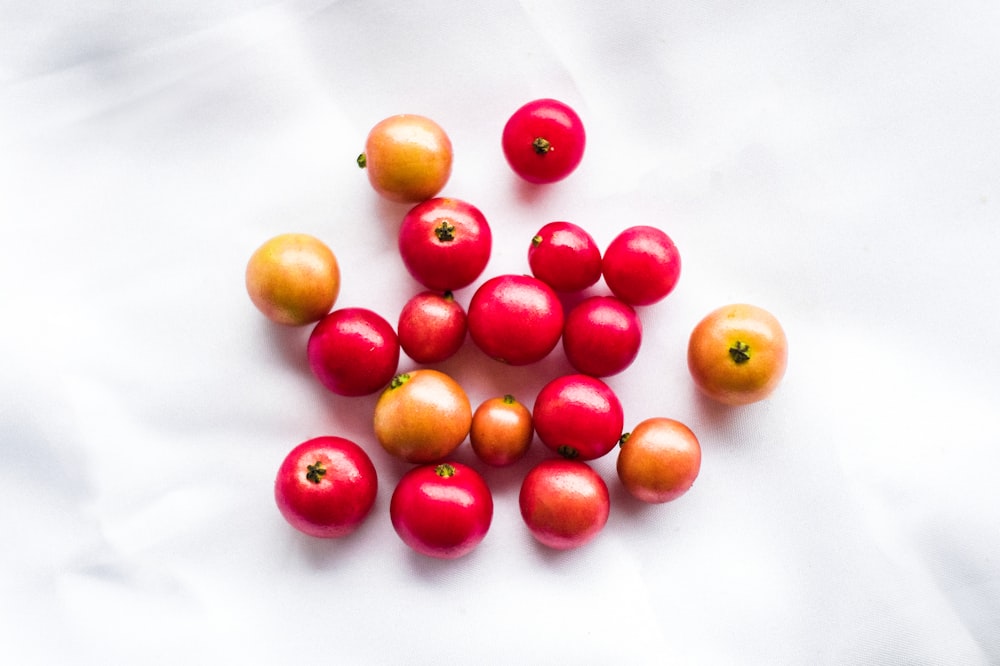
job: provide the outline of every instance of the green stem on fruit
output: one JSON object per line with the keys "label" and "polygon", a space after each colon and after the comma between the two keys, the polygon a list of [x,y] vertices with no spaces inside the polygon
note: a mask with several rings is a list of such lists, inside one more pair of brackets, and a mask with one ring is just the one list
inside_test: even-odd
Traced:
{"label": "green stem on fruit", "polygon": [[532,147],[535,153],[539,155],[544,155],[555,149],[548,140],[542,137],[536,137],[532,143]]}
{"label": "green stem on fruit", "polygon": [[579,451],[574,447],[570,445],[562,445],[558,447],[557,452],[564,457],[568,459],[574,459],[578,457]]}
{"label": "green stem on fruit", "polygon": [[540,235],[535,235],[532,239],[531,243],[533,247],[537,247],[541,245],[544,240],[542,236]]}
{"label": "green stem on fruit", "polygon": [[441,463],[436,466],[434,471],[439,477],[444,478],[450,478],[457,472],[454,466],[448,463]]}
{"label": "green stem on fruit", "polygon": [[515,397],[511,394],[505,394],[503,397],[503,402],[506,404],[514,404],[517,402],[516,401]]}
{"label": "green stem on fruit", "polygon": [[441,221],[440,225],[434,229],[434,233],[440,241],[445,242],[453,241],[454,239],[455,226],[449,223],[447,219]]}
{"label": "green stem on fruit", "polygon": [[630,432],[626,432],[621,435],[621,436],[618,443],[620,447],[621,446],[625,444],[629,438],[631,434]]}
{"label": "green stem on fruit", "polygon": [[743,364],[750,360],[750,349],[749,345],[740,341],[736,341],[733,346],[729,348],[728,352],[732,359],[737,364]]}
{"label": "green stem on fruit", "polygon": [[452,301],[454,300],[454,296],[453,292],[449,290],[445,290],[442,295],[443,298],[448,301]]}
{"label": "green stem on fruit", "polygon": [[361,153],[357,159],[357,163],[360,168],[364,169],[367,165],[367,158],[365,153]]}
{"label": "green stem on fruit", "polygon": [[402,386],[409,381],[411,377],[409,373],[402,373],[393,377],[389,385],[389,389],[396,389]]}
{"label": "green stem on fruit", "polygon": [[316,462],[307,466],[307,470],[306,479],[314,484],[319,484],[322,478],[326,473],[326,469],[321,461],[316,461]]}

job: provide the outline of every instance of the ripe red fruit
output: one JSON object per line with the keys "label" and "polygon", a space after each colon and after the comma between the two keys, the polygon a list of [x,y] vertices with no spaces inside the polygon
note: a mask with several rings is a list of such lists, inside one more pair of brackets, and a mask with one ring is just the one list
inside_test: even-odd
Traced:
{"label": "ripe red fruit", "polygon": [[436,558],[454,559],[469,554],[485,537],[492,521],[493,509],[492,495],[483,477],[472,468],[456,462],[417,466],[400,479],[390,501],[390,514],[392,525],[402,541],[419,553]]}
{"label": "ripe red fruit", "polygon": [[326,538],[344,537],[356,530],[372,509],[377,493],[377,474],[370,458],[359,445],[342,437],[324,436],[308,440],[293,448],[284,459],[277,473],[274,488],[275,499],[280,513],[295,528],[309,535]]}
{"label": "ripe red fruit", "polygon": [[398,238],[399,252],[406,268],[415,279],[429,289],[437,291],[455,290],[468,286],[482,273],[488,262],[492,247],[492,234],[487,220],[475,206],[455,198],[433,198],[418,204],[406,213],[400,226]]}
{"label": "ripe red fruit", "polygon": [[561,303],[552,288],[534,277],[521,275],[501,275],[488,280],[479,287],[471,299],[468,312],[468,326],[470,336],[476,345],[490,357],[512,365],[525,365],[539,361],[551,352],[558,342],[563,329],[564,315]]}
{"label": "ripe red fruit", "polygon": [[363,308],[347,308],[331,312],[318,322],[310,335],[307,345],[307,354],[311,370],[326,388],[339,395],[356,396],[371,394],[383,388],[394,376],[398,367],[400,349],[397,336],[391,325],[377,313]]}
{"label": "ripe red fruit", "polygon": [[649,226],[635,226],[624,230],[609,244],[604,253],[602,266],[605,282],[615,296],[633,306],[649,305],[665,298],[675,287],[680,275],[681,263],[679,252],[670,237],[660,229]]}
{"label": "ripe red fruit", "polygon": [[453,356],[461,347],[465,340],[467,332],[467,318],[465,310],[455,299],[450,290],[443,293],[427,291],[416,295],[405,304],[401,311],[397,328],[397,333],[402,350],[412,359],[418,363],[429,364],[441,362]]}
{"label": "ripe red fruit", "polygon": [[502,135],[502,146],[506,159],[513,170],[526,181],[537,184],[554,182],[563,179],[576,169],[582,159],[586,142],[586,137],[582,121],[576,112],[565,103],[552,99],[539,99],[527,103],[514,112],[505,125]]}
{"label": "ripe red fruit", "polygon": [[575,374],[556,378],[544,386],[538,394],[532,411],[534,428],[542,443],[566,458],[577,458],[581,460],[592,460],[607,454],[618,442],[621,436],[624,423],[623,409],[619,399],[610,387],[599,379],[584,374]]}
{"label": "ripe red fruit", "polygon": [[572,308],[566,317],[562,341],[567,358],[572,366],[579,372],[597,377],[617,374],[631,365],[638,354],[642,338],[641,322],[634,308],[613,296],[593,296],[582,301]]}
{"label": "ripe red fruit", "polygon": [[563,550],[579,547],[592,540],[604,527],[610,514],[610,498],[607,486],[603,479],[584,462],[553,459],[541,462],[528,472],[523,481],[519,496],[519,504],[522,517],[531,534],[541,543],[552,548]]}
{"label": "ripe red fruit", "polygon": [[573,292],[582,290],[593,285],[600,279],[602,271],[602,258],[600,248],[590,234],[578,225],[563,220],[545,224],[532,239],[528,254],[529,265],[533,275],[559,292]]}

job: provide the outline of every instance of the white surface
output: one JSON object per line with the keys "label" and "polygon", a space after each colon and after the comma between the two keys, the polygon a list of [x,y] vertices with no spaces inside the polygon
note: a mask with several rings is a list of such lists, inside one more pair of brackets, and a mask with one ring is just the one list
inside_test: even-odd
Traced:
{"label": "white surface", "polygon": [[[0,454],[0,638],[6,662],[19,664],[408,663],[984,664],[1000,662],[1000,492],[997,488],[1000,242],[1000,4],[988,1],[847,3],[521,2],[29,2],[0,3]],[[449,130],[457,155],[446,193],[476,203],[489,218],[498,241],[486,275],[526,271],[527,241],[544,222],[566,218],[587,227],[603,247],[625,225],[657,224],[676,240],[685,262],[679,287],[666,301],[642,311],[646,338],[638,363],[609,382],[623,400],[628,425],[655,414],[680,418],[696,430],[704,449],[703,472],[690,494],[667,506],[639,507],[616,487],[613,455],[594,463],[612,487],[612,517],[599,539],[562,555],[536,547],[519,520],[516,492],[529,461],[507,471],[484,470],[497,499],[493,528],[478,550],[458,562],[437,562],[409,553],[388,523],[388,497],[404,466],[387,459],[369,434],[372,398],[342,399],[323,391],[304,365],[305,329],[289,331],[268,324],[245,297],[242,272],[252,249],[277,232],[306,231],[325,239],[340,259],[345,282],[337,306],[370,306],[392,321],[417,286],[401,269],[393,231],[406,208],[379,201],[354,163],[370,125],[395,112],[426,113]],[[782,388],[769,401],[738,410],[715,407],[694,395],[683,358],[687,334],[703,313],[730,301],[750,301],[774,311],[791,337],[790,367]],[[273,507],[272,478],[290,447],[317,434],[343,434],[366,444],[380,471],[381,490],[371,519],[350,539],[328,543],[294,533]],[[499,130],[515,107],[544,95],[575,105],[590,134],[584,162],[571,179],[543,189],[520,185],[502,159]],[[543,382],[567,368],[559,350],[537,367],[505,369],[469,345],[445,368],[463,382],[474,402],[511,390],[528,403]]]}

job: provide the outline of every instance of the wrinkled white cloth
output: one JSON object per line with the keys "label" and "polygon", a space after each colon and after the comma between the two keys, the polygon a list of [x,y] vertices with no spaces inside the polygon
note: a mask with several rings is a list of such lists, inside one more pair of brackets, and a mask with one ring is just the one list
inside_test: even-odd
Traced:
{"label": "wrinkled white cloth", "polygon": [[[9,2],[0,3],[0,523],[0,646],[11,664],[409,663],[1000,664],[1000,491],[998,485],[1000,178],[1000,3],[971,0],[940,3],[502,1],[492,3],[347,1]],[[513,469],[483,469],[466,445],[456,456],[482,469],[497,502],[493,526],[476,552],[455,562],[412,554],[389,525],[388,497],[407,465],[390,460],[373,439],[370,420],[375,397],[339,398],[319,387],[304,361],[307,331],[269,324],[249,303],[243,281],[246,260],[259,243],[286,230],[312,233],[327,242],[340,260],[344,284],[336,307],[368,306],[392,321],[418,287],[399,262],[394,230],[407,207],[379,200],[354,162],[371,125],[401,111],[430,115],[451,134],[455,172],[443,193],[473,202],[489,219],[496,241],[486,276],[527,270],[527,242],[546,221],[571,220],[588,229],[603,247],[625,226],[652,223],[672,236],[684,259],[680,284],[665,301],[641,310],[645,339],[636,364],[608,381],[623,403],[628,427],[651,415],[678,418],[695,430],[705,452],[701,474],[689,494],[665,506],[639,506],[617,486],[613,453],[593,463],[612,489],[611,521],[595,542],[560,554],[535,544],[521,522],[516,497],[526,468],[548,455],[540,443]],[[275,509],[271,486],[280,461],[296,443],[320,434],[341,434],[366,446],[380,472],[375,510],[357,534],[336,542],[294,533]],[[738,300],[775,312],[791,339],[789,373],[772,399],[735,410],[697,397],[686,370],[686,336],[708,310]],[[589,132],[585,160],[567,180],[544,188],[522,185],[508,168],[499,146],[501,126],[519,105],[537,97],[556,97],[577,108]],[[559,349],[538,365],[512,369],[488,360],[470,343],[442,368],[460,380],[473,402],[510,392],[529,404],[542,383],[570,369]],[[475,286],[455,294],[465,305]]]}

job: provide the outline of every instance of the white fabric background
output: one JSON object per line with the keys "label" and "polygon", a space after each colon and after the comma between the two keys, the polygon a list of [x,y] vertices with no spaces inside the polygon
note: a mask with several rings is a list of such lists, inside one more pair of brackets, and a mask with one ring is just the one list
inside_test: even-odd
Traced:
{"label": "white fabric background", "polygon": [[[888,2],[456,2],[264,1],[0,2],[0,486],[0,641],[6,664],[410,663],[1000,664],[1000,492],[998,486],[1000,167],[1000,4],[987,0]],[[304,230],[326,240],[341,261],[344,285],[336,307],[367,305],[391,321],[417,288],[397,259],[394,230],[406,207],[380,201],[353,162],[374,122],[398,112],[424,113],[442,123],[455,143],[455,169],[445,192],[481,207],[497,238],[487,275],[525,271],[528,238],[545,222],[567,218],[589,229],[602,246],[629,224],[657,224],[674,238],[685,262],[679,287],[666,301],[642,311],[646,339],[637,364],[609,381],[623,401],[628,425],[655,414],[682,419],[698,433],[705,453],[701,476],[689,495],[667,506],[637,506],[616,485],[613,454],[594,463],[612,488],[612,519],[598,539],[580,550],[556,554],[534,544],[516,510],[520,478],[542,449],[512,470],[484,470],[497,500],[493,529],[472,556],[443,563],[409,553],[388,523],[388,497],[405,466],[388,459],[370,436],[372,398],[337,398],[314,382],[303,359],[307,329],[278,329],[252,308],[242,284],[245,262],[255,247],[275,233]],[[272,482],[279,463],[291,446],[318,434],[348,435],[367,446],[380,472],[380,493],[372,516],[352,538],[330,543],[295,534],[273,507]],[[683,359],[688,331],[710,309],[736,300],[772,309],[790,336],[790,370],[774,398],[744,409],[720,408],[695,396]],[[519,184],[498,149],[500,129],[515,107],[546,95],[576,106],[590,134],[584,162],[567,181],[541,189]],[[568,368],[559,350],[536,367],[506,368],[485,359],[470,343],[443,367],[462,382],[474,402],[509,391],[529,403],[543,382]]]}

